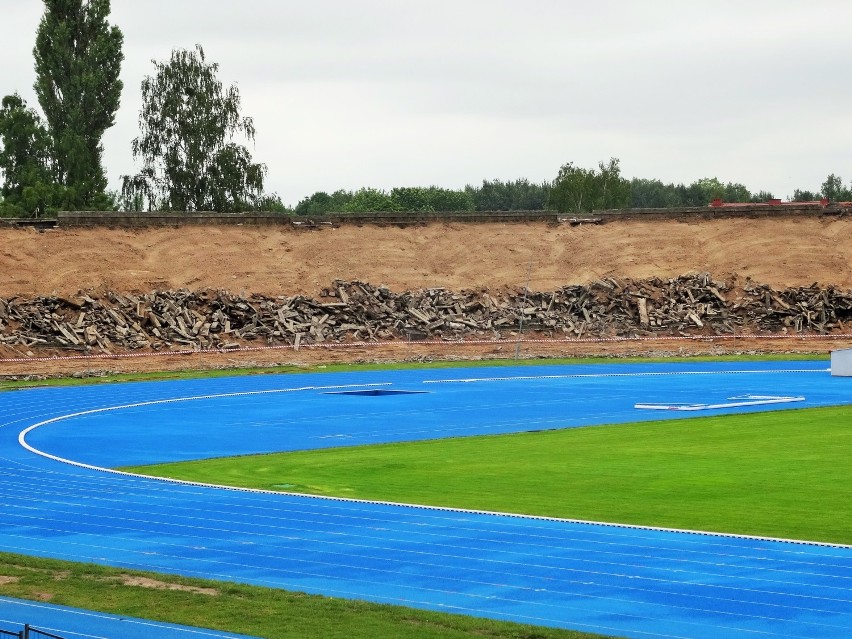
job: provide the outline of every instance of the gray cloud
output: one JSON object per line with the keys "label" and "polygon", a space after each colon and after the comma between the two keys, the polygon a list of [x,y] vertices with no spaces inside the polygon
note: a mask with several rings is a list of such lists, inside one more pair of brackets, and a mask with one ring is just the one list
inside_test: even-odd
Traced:
{"label": "gray cloud", "polygon": [[[830,171],[852,179],[846,166],[852,135],[852,120],[846,109],[852,90],[843,78],[851,50],[852,5],[842,0],[677,3],[658,1],[457,0],[453,1],[351,0],[279,1],[163,0],[135,3],[114,0],[112,20],[126,33],[125,94],[116,125],[104,139],[110,179],[133,171],[129,143],[136,133],[140,80],[153,69],[150,59],[166,59],[172,48],[203,44],[210,59],[220,63],[220,79],[240,85],[245,113],[254,117],[259,132],[254,156],[269,165],[269,186],[291,204],[315,190],[433,183],[455,187],[493,177],[551,179],[564,161],[589,165],[612,156],[620,157],[626,174],[686,182],[709,175],[787,196],[797,187],[816,188]],[[4,22],[12,26],[4,44],[8,59],[0,73],[0,91],[17,90],[32,100],[32,43],[42,4],[34,0],[0,0]]]}

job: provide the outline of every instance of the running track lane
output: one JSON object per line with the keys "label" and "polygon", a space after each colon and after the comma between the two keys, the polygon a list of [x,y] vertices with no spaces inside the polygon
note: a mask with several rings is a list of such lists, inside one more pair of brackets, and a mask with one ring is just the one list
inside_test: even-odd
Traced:
{"label": "running track lane", "polygon": [[154,636],[158,639],[253,639],[249,637],[199,628],[162,623],[138,618],[102,614],[97,612],[5,597],[0,597],[0,629],[10,632],[21,632],[27,623],[40,630],[59,635],[66,639],[150,639]]}
{"label": "running track lane", "polygon": [[[584,425],[576,413],[591,409],[598,421],[626,421],[634,401],[717,401],[713,394],[784,392],[807,395],[809,405],[849,402],[851,381],[827,377],[824,363],[789,363],[740,367],[740,372],[719,373],[719,366],[691,365],[445,370],[237,378],[186,382],[37,390],[0,395],[0,550],[181,574],[632,637],[852,637],[852,548],[824,546],[315,498],[185,485],[106,473],[37,456],[18,445],[18,434],[28,426],[56,417],[105,407],[181,397],[229,395],[86,415],[41,427],[27,437],[52,454],[78,459],[80,442],[68,436],[69,427],[78,430],[91,458],[81,461],[198,456],[198,447],[161,446],[171,431],[182,444],[181,419],[198,413],[210,424],[224,421],[234,443],[253,439],[261,450],[266,437],[250,437],[236,427],[240,420],[273,439],[289,435],[295,447],[370,441],[426,437],[431,423],[438,435],[522,429],[514,412],[533,411],[535,424],[556,427]],[[392,399],[431,402],[431,419],[414,420],[404,403],[353,410],[348,397],[335,404],[315,386],[383,384],[418,390],[443,379],[447,394],[414,395]],[[321,419],[319,424],[296,420],[298,435],[272,419],[287,407],[303,408],[302,403],[355,415],[350,423]],[[144,433],[141,448],[127,438],[127,413]],[[470,421],[486,396],[498,409],[490,418]],[[212,427],[212,453],[227,445],[223,434]],[[265,411],[272,398],[287,398],[271,416]],[[93,454],[99,434],[111,443]],[[570,400],[573,391],[583,394],[576,406]],[[277,391],[256,396],[233,393]],[[158,450],[145,440],[159,441]]]}

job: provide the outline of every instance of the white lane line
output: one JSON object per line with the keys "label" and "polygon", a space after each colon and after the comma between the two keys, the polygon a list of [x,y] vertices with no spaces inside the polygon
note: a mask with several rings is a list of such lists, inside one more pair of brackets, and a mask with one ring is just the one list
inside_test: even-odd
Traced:
{"label": "white lane line", "polygon": [[[273,542],[291,542],[310,541],[315,534],[323,540],[324,549],[303,549],[299,552],[344,557],[343,561],[337,560],[328,565],[346,566],[345,559],[356,556],[342,549],[364,551],[391,551],[416,557],[428,557],[524,567],[554,568],[562,572],[585,572],[574,565],[587,564],[624,570],[659,570],[673,575],[687,573],[710,579],[726,576],[736,581],[743,578],[731,576],[721,568],[747,568],[767,576],[762,577],[748,576],[746,580],[778,585],[807,585],[801,580],[790,580],[786,575],[827,578],[832,581],[852,580],[851,576],[767,566],[757,567],[739,564],[735,555],[732,561],[720,561],[722,557],[729,559],[730,555],[712,555],[706,560],[670,557],[662,564],[648,565],[648,557],[640,553],[596,549],[587,551],[585,556],[572,557],[562,566],[530,564],[528,558],[529,543],[512,542],[496,556],[485,558],[479,554],[484,549],[464,544],[469,541],[462,537],[451,537],[443,543],[425,541],[428,551],[398,548],[412,539],[374,534],[376,530],[388,532],[392,530],[357,524],[350,532],[333,531],[334,539],[327,539],[328,527],[307,528],[294,525],[274,528],[269,532],[239,530],[221,526],[240,522],[217,521],[218,527],[183,523],[100,516],[109,519],[107,523],[91,523],[91,530],[47,528],[56,533],[85,535],[101,540],[100,529],[111,530],[110,539],[116,534],[156,533],[183,540],[179,543],[160,541],[161,545],[179,549],[186,548],[186,538],[209,543],[211,534],[225,533],[241,535],[259,548]],[[549,554],[561,548],[543,544],[533,544],[545,552],[535,554],[536,561],[553,560],[565,562],[566,556]],[[276,555],[259,554],[258,549],[248,553],[219,549],[219,554],[277,559]],[[53,521],[42,517],[10,513],[8,521]],[[841,583],[837,585],[824,585],[823,590],[838,590],[850,597],[851,587]],[[373,557],[375,561],[399,563],[400,559],[392,557]],[[328,563],[301,557],[287,559],[298,562]],[[621,574],[601,572],[599,568],[590,572],[615,576]],[[418,559],[417,565],[432,565]],[[451,543],[451,539],[458,539],[463,543]],[[148,529],[162,524],[165,528]],[[826,597],[812,597],[820,599],[833,600]],[[426,535],[441,538],[439,534]],[[392,541],[393,549],[386,546]],[[330,551],[328,547],[341,547]]]}
{"label": "white lane line", "polygon": [[[445,574],[438,579],[432,578],[429,586],[421,585],[396,584],[396,588],[416,591],[458,595],[474,599],[485,599],[511,603],[516,603],[543,608],[565,609],[564,602],[554,603],[520,598],[516,595],[484,595],[461,590],[459,585],[497,586],[502,591],[508,588],[511,593],[522,592],[540,592],[540,588],[531,585],[509,584],[449,576]],[[290,556],[287,562],[308,564],[314,567],[308,572],[291,567],[263,565],[266,571],[282,576],[295,575],[301,578],[306,576],[327,579],[328,575],[323,570],[327,568],[335,571],[342,567],[338,562],[319,561]],[[398,575],[407,576],[410,571],[366,566],[342,566],[362,571],[365,576],[349,576],[344,579],[354,584],[374,585],[387,585],[387,576]],[[679,604],[667,603],[666,607],[692,613],[711,613],[735,619],[757,619],[775,621],[786,621],[785,617],[775,617],[763,614],[732,612]],[[235,560],[209,559],[196,559],[198,563],[215,566],[220,570],[230,570],[259,569],[257,565],[236,560],[242,555],[248,558],[256,558],[256,554],[231,552]],[[577,591],[544,590],[557,594],[570,595],[588,600],[636,604],[646,607],[654,607],[659,605],[648,601],[639,602],[621,596],[590,594]],[[803,625],[837,629],[842,627],[832,624],[809,621],[799,621]],[[162,560],[185,559],[185,554],[175,554],[153,553]],[[797,610],[803,612],[826,612],[821,610],[799,606],[781,606],[786,610]],[[660,591],[636,586],[628,589],[648,593],[656,593]],[[158,569],[158,564],[147,563],[142,565],[142,569]],[[279,587],[288,587],[274,579],[263,579]],[[87,547],[91,545],[77,542],[64,542],[69,545]],[[642,577],[620,573],[616,576],[638,579]],[[616,613],[632,617],[642,617],[636,613]],[[151,555],[152,554],[133,550],[129,554]],[[596,612],[611,614],[611,609],[600,610]],[[133,561],[123,560],[122,564],[134,565]],[[701,626],[703,624],[684,621],[682,623]],[[233,579],[231,575],[224,573],[225,579]],[[91,546],[108,550],[114,550],[108,547]],[[443,581],[448,583],[440,587],[438,581]],[[582,607],[584,611],[589,612],[589,607]],[[720,599],[708,597],[712,602]],[[181,547],[172,543],[177,550]]]}
{"label": "white lane line", "polygon": [[[186,627],[173,624],[162,624],[152,621],[115,615],[103,614],[92,611],[44,604],[30,601],[12,599],[5,597],[0,597],[0,605],[6,605],[52,611],[56,613],[95,619],[106,620],[122,624],[154,628],[184,633],[191,636],[227,639],[235,639],[246,635],[229,634],[223,634],[219,632],[196,628]],[[83,634],[62,629],[39,626],[40,628],[49,632],[60,632],[64,635],[71,635],[96,639],[110,639],[110,636]]]}
{"label": "white lane line", "polygon": [[[118,475],[181,485],[227,490],[236,492],[280,495],[324,501],[392,506],[431,511],[450,512],[543,521],[563,522],[594,526],[604,526],[624,529],[658,531],[727,538],[765,541],[838,548],[852,548],[852,545],[752,535],[746,535],[699,530],[649,526],[600,521],[530,515],[486,510],[443,507],[422,504],[337,497],[238,487],[145,475],[96,466],[56,456],[33,447],[25,439],[29,433],[42,426],[75,417],[138,407],[206,399],[341,388],[391,385],[391,382],[380,383],[325,386],[310,386],[295,388],[236,392],[154,400],[87,410],[56,417],[33,424],[20,433],[18,439],[20,445],[31,453],[62,463],[81,468]],[[684,372],[591,374],[530,377],[488,378],[464,380],[427,380],[422,383],[466,382],[471,381],[492,381],[590,377],[618,377],[725,374],[725,371],[688,371]],[[729,371],[733,373],[787,373],[826,372],[818,369],[786,369],[778,370]]]}
{"label": "white lane line", "polygon": [[490,377],[476,378],[454,378],[438,380],[423,380],[423,384],[463,383],[546,380],[558,379],[632,377],[658,377],[688,375],[713,375],[746,374],[800,373],[821,373],[830,372],[830,368],[824,369],[777,369],[710,371],[677,371],[655,372],[617,373],[601,373],[525,376]]}
{"label": "white lane line", "polygon": [[676,411],[696,411],[764,405],[799,402],[805,401],[805,396],[772,396],[746,395],[737,397],[729,397],[728,400],[733,400],[726,403],[707,404],[701,403],[636,403],[633,408],[637,409]]}

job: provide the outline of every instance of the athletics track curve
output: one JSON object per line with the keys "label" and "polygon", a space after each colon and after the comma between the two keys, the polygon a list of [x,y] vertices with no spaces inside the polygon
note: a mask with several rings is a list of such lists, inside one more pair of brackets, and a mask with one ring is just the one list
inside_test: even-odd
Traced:
{"label": "athletics track curve", "polygon": [[[716,413],[841,404],[852,402],[852,379],[831,378],[823,361],[738,364],[641,364],[460,369],[263,376],[20,391],[0,394],[0,521],[0,550],[19,553],[218,579],[631,637],[852,637],[852,548],[318,498],[196,486],[103,472],[94,468],[223,455],[633,421],[697,414],[634,410],[635,402],[718,403],[743,394],[805,396],[800,404],[724,408]],[[341,395],[340,390],[427,390],[410,395]]]}

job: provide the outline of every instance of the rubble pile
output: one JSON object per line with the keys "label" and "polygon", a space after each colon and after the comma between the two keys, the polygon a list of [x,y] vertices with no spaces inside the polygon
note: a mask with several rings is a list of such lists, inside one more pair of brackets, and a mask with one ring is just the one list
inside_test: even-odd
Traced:
{"label": "rubble pile", "polygon": [[54,297],[0,299],[0,345],[108,352],[147,349],[235,349],[250,343],[297,346],[365,341],[498,339],[515,337],[519,332],[550,337],[609,337],[842,332],[852,327],[852,292],[815,285],[781,290],[749,280],[739,287],[704,273],[669,279],[653,278],[642,280],[604,278],[587,285],[570,285],[550,292],[425,289],[398,293],[360,281],[336,281],[317,299],[301,296],[285,297],[245,296],[223,291],[157,291],[142,295],[111,293],[93,297],[84,293],[73,299]]}

